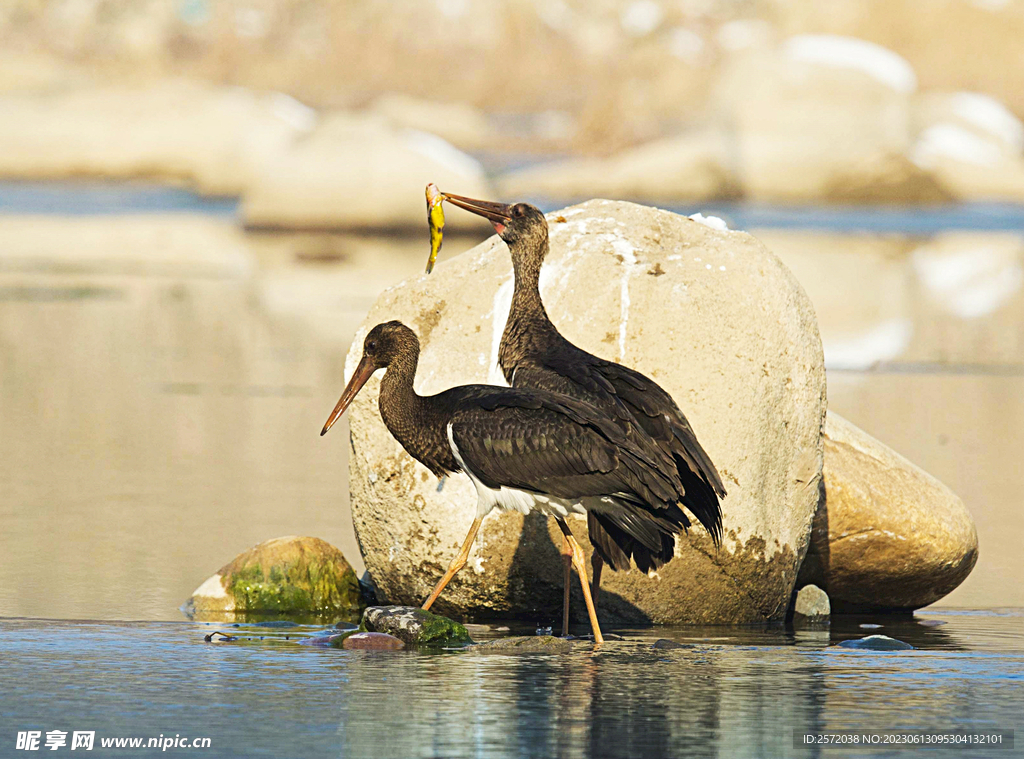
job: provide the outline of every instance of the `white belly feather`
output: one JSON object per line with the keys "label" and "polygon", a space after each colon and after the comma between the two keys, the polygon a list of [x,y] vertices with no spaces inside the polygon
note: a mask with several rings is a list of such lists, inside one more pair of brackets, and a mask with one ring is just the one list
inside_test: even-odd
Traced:
{"label": "white belly feather", "polygon": [[495,489],[484,484],[473,472],[463,459],[453,437],[452,427],[450,423],[447,427],[447,435],[454,458],[473,483],[478,495],[478,516],[482,518],[496,507],[505,510],[518,511],[526,515],[535,510],[550,516],[564,517],[571,513],[585,514],[586,510],[580,502],[502,486]]}

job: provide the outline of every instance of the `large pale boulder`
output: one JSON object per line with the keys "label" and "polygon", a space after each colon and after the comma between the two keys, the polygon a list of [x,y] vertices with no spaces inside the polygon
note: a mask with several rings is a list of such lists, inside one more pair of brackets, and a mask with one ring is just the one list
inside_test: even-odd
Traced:
{"label": "large pale boulder", "polygon": [[[258,175],[243,196],[242,215],[247,225],[262,227],[313,228],[405,228],[423,231],[426,212],[423,188],[431,181],[446,189],[458,187],[466,195],[484,197],[491,195],[480,163],[434,134],[394,127],[386,118],[371,114],[355,115],[337,112],[324,117],[320,126],[307,138],[261,163]],[[464,214],[452,214],[447,229],[471,224]]]}
{"label": "large pale boulder", "polygon": [[668,202],[732,197],[738,193],[737,181],[733,173],[729,145],[722,131],[708,130],[681,134],[628,149],[609,158],[578,158],[546,164],[513,173],[502,179],[502,192],[508,196],[540,196],[553,198],[576,199],[597,195],[635,200]]}
{"label": "large pale boulder", "polygon": [[916,106],[917,135],[907,154],[917,166],[931,173],[948,194],[959,199],[1019,202],[1024,200],[1024,124],[1000,102],[986,95],[970,92],[924,93],[918,98]]}
{"label": "large pale boulder", "polygon": [[[722,475],[729,494],[723,503],[725,538],[720,551],[698,526],[679,541],[676,558],[649,576],[636,571],[604,573],[601,617],[656,622],[741,623],[784,619],[818,499],[825,386],[821,346],[813,311],[803,290],[779,260],[748,234],[717,230],[678,215],[633,204],[596,200],[550,214],[552,249],[542,275],[542,294],[552,319],[569,339],[597,354],[632,365],[660,382],[678,401]],[[445,479],[443,487],[392,438],[380,419],[376,403],[379,381],[372,379],[351,408],[350,490],[354,523],[365,560],[379,591],[392,603],[419,603],[428,594],[464,538],[475,513],[476,493],[464,474]],[[418,332],[423,349],[416,385],[420,393],[434,393],[457,384],[500,381],[495,359],[512,294],[511,264],[506,246],[496,236],[456,259],[442,260],[434,274],[407,281],[381,294],[355,338],[346,369],[352,372],[367,328],[384,320],[400,319]],[[437,609],[452,615],[555,615],[561,600],[560,532],[545,517],[495,512],[485,520],[466,566],[440,598]],[[588,550],[585,520],[572,518],[571,525]]]}
{"label": "large pale boulder", "polygon": [[834,611],[858,611],[871,609],[910,610],[933,603],[955,589],[971,572],[978,558],[978,542],[974,522],[962,501],[940,482],[834,412],[828,412],[825,429],[824,497],[816,515],[810,549],[800,572],[799,584],[813,583],[827,591]]}
{"label": "large pale boulder", "polygon": [[918,87],[915,72],[905,60],[889,50],[862,40],[830,35],[799,35],[768,51],[741,55],[729,62],[717,86],[717,103],[732,118],[736,133],[736,159],[745,195],[756,200],[797,202],[936,201],[949,196],[926,171],[905,155],[912,139],[912,96]]}
{"label": "large pale boulder", "polygon": [[239,88],[226,88],[174,80],[156,83],[145,87],[101,87],[3,95],[0,104],[0,176],[22,178],[62,178],[83,176],[120,179],[143,178],[185,183],[208,195],[238,195],[253,177],[256,164],[308,132],[316,122],[316,112],[281,93],[259,93]]}

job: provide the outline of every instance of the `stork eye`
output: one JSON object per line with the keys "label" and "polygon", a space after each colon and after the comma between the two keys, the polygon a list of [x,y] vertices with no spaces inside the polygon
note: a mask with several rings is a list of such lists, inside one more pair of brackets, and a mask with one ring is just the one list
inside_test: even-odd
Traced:
{"label": "stork eye", "polygon": [[517,217],[522,217],[524,212],[522,208],[522,207],[517,205],[513,209],[513,215]]}
{"label": "stork eye", "polygon": [[366,346],[368,350],[375,350],[377,346],[377,344],[375,340],[371,340]]}

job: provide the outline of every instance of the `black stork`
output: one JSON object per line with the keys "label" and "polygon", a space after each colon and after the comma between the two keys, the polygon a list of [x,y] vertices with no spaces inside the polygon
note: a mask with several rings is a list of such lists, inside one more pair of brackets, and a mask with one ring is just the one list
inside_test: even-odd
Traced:
{"label": "black stork", "polygon": [[362,357],[320,435],[326,434],[375,371],[384,368],[378,403],[384,424],[407,452],[438,476],[464,471],[475,485],[478,498],[477,512],[464,544],[422,607],[428,610],[449,581],[464,566],[482,520],[495,507],[529,513],[534,509],[556,518],[580,578],[595,641],[603,641],[587,579],[585,556],[565,520],[569,513],[597,513],[612,529],[608,536],[622,552],[637,544],[657,553],[681,531],[688,520],[678,505],[683,490],[673,470],[666,473],[661,450],[648,438],[632,439],[594,405],[544,390],[481,385],[457,386],[435,395],[419,396],[413,388],[421,345],[414,332],[398,320],[376,325],[364,339]]}
{"label": "black stork", "polygon": [[[597,406],[619,424],[634,440],[636,425],[654,440],[673,462],[686,493],[681,501],[708,531],[716,547],[721,540],[722,520],[719,499],[727,495],[718,472],[676,402],[660,385],[639,372],[588,353],[563,337],[551,321],[542,302],[539,285],[541,267],[549,249],[548,224],[542,212],[528,203],[502,204],[445,193],[442,197],[459,207],[488,219],[509,249],[514,269],[514,292],[510,311],[499,348],[499,363],[507,381],[514,387],[535,388],[561,393]],[[623,540],[600,513],[588,512],[589,535],[595,550],[593,556],[593,597],[597,599],[603,562],[618,570],[629,569],[631,556],[641,571],[655,569],[673,557],[675,541],[666,541],[659,550],[638,542]]]}

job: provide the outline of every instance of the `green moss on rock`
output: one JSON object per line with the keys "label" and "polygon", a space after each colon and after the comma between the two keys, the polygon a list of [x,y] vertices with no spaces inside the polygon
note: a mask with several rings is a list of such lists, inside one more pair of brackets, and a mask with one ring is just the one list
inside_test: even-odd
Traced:
{"label": "green moss on rock", "polygon": [[412,645],[437,646],[472,642],[468,632],[463,625],[448,618],[415,607],[397,606],[388,607],[368,607],[364,613],[360,627],[361,630],[388,633]]}
{"label": "green moss on rock", "polygon": [[[356,575],[339,550],[319,538],[290,536],[266,541],[241,554],[218,571],[219,583],[204,583],[187,603],[187,607],[199,613],[222,611],[245,615],[254,613],[336,615],[349,615],[362,609],[364,604]],[[214,585],[224,589],[221,594]]]}

